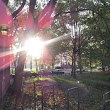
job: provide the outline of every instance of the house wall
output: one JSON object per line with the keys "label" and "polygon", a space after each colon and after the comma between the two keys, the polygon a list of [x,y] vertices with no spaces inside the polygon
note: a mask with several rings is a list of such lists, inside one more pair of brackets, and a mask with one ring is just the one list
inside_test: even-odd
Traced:
{"label": "house wall", "polygon": [[0,100],[1,102],[3,97],[6,93],[6,92],[8,89],[10,85],[10,68],[7,68],[2,71],[0,71]]}
{"label": "house wall", "polygon": [[[12,36],[10,36],[7,25],[2,25],[0,27],[0,99],[1,101],[3,96],[4,96],[10,85],[10,66],[11,62],[15,61],[13,60],[13,56],[11,52],[10,54],[10,47],[14,42],[13,43],[14,37]],[[2,22],[0,23],[2,24]]]}

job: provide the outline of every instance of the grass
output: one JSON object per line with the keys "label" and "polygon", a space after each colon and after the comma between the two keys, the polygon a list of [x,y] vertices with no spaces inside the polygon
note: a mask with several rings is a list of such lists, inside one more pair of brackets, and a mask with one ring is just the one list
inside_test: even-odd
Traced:
{"label": "grass", "polygon": [[[36,91],[36,95],[38,103],[39,104],[41,104],[41,90],[44,84],[45,85],[47,82],[47,86],[49,84],[55,84],[56,86],[55,93],[56,105],[62,110],[67,110],[65,109],[67,102],[66,103],[67,97],[67,90],[70,88],[74,87],[78,87],[79,88],[80,102],[80,109],[83,110],[99,110],[100,105],[101,106],[103,99],[103,94],[108,91],[110,91],[110,82],[109,80],[110,74],[98,73],[86,73],[82,74],[77,74],[75,79],[72,77],[68,75],[56,75],[52,77],[41,77],[43,76],[36,78],[30,78],[26,80],[26,83],[28,83],[24,85],[25,99],[24,109],[27,105],[33,107],[33,91],[34,87],[33,82],[37,82],[38,80]],[[70,106],[73,107],[77,107],[77,96],[75,91],[68,95],[71,95],[71,97],[70,97],[72,101]],[[10,102],[14,102],[15,99],[14,98],[12,99],[9,95],[6,100],[7,103],[9,103],[9,105],[10,107]],[[46,96],[47,99],[46,100],[48,104],[49,102],[48,107],[49,107],[52,105],[51,100],[51,95],[50,98],[47,98],[48,96],[44,95]],[[7,102],[7,99],[9,99],[9,96],[12,101]],[[20,106],[20,105],[18,102],[17,105],[18,109]],[[48,89],[50,92],[51,90],[50,88],[50,90]],[[9,108],[8,107],[4,106],[7,108]],[[8,105],[8,104],[4,104],[7,105]],[[7,110],[9,109],[4,109]],[[40,105],[39,107],[41,107]],[[18,110],[17,108],[16,110]]]}
{"label": "grass", "polygon": [[39,77],[35,78],[28,78],[25,82],[29,83],[39,81],[47,81],[54,82],[54,80],[50,78],[46,78]]}
{"label": "grass", "polygon": [[54,78],[56,82],[59,86],[64,92],[71,87],[77,87],[83,91],[83,92],[80,93],[81,101],[82,99],[81,103],[82,109],[87,110],[97,110],[95,109],[99,108],[103,101],[103,94],[109,91],[110,91],[110,74],[96,73],[86,73],[82,74],[77,74],[77,78],[75,79],[70,76],[64,76],[66,75],[58,76],[54,76]]}
{"label": "grass", "polygon": [[85,84],[86,86],[90,86],[97,89],[104,89],[106,92],[106,90],[110,90],[110,74],[95,73],[94,73],[85,73],[81,75],[78,75],[77,79],[82,81],[84,85]]}
{"label": "grass", "polygon": [[[88,79],[97,80],[105,81],[106,82],[110,81],[110,74],[106,74],[101,72],[97,73],[99,72],[95,73],[85,73],[81,75],[81,78],[86,76],[86,78],[89,77]],[[80,78],[79,76],[78,78]]]}
{"label": "grass", "polygon": [[110,74],[95,73],[85,73],[80,75],[78,74],[77,73],[77,78],[75,79],[70,76],[56,76],[54,77],[58,84],[59,83],[66,83],[73,84],[77,86],[84,87],[89,87],[90,86],[97,89],[110,90]]}
{"label": "grass", "polygon": [[66,76],[54,76],[54,78],[58,84],[63,84],[67,83],[73,85],[83,87],[85,85],[82,83],[79,84],[77,79],[71,78],[73,77],[68,76],[64,77]]}

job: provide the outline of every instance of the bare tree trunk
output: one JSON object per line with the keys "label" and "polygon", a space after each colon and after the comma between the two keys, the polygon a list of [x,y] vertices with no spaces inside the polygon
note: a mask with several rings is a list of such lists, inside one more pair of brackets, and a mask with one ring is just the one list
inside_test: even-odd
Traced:
{"label": "bare tree trunk", "polygon": [[78,25],[79,30],[79,34],[78,41],[79,45],[78,49],[79,59],[79,64],[80,74],[82,74],[82,65],[81,52],[81,43],[80,39],[81,41],[80,36],[81,38],[80,31],[80,27]]}
{"label": "bare tree trunk", "polygon": [[[23,72],[25,61],[25,55],[23,51],[22,51],[18,53],[19,55],[18,63],[15,69],[15,81],[14,85],[15,83],[14,87],[15,91],[14,89],[15,94],[20,95],[21,91],[22,81],[22,74],[21,73]],[[12,16],[14,19],[23,8],[26,2],[26,0],[23,0],[22,4],[21,5],[17,10],[13,12]]]}
{"label": "bare tree trunk", "polygon": [[22,52],[19,52],[19,56],[17,65],[15,71],[15,94],[17,94],[19,96],[21,93],[22,82],[23,72],[25,62],[26,54],[24,51],[20,51]]}
{"label": "bare tree trunk", "polygon": [[72,71],[71,76],[74,78],[76,78],[76,37],[75,39],[71,39],[73,40],[73,44],[72,57]]}

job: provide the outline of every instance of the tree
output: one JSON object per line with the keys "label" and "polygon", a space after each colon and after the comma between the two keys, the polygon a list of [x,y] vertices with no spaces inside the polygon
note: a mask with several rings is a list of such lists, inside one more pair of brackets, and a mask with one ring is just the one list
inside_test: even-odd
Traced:
{"label": "tree", "polygon": [[[19,22],[15,22],[18,20],[19,21],[20,19],[19,15],[22,13],[20,13],[26,3],[26,0],[23,0],[23,2],[19,8],[14,12],[12,13],[13,19],[14,17],[13,23],[14,21],[13,25],[14,24],[13,30],[16,30],[16,33],[19,32],[21,33],[19,35],[21,36],[17,36],[17,39],[19,43],[19,47],[22,47],[23,45],[23,43],[28,36],[26,35],[30,34],[33,35],[37,33],[36,31],[38,31],[36,25],[38,26],[38,23],[39,25],[42,24],[43,24],[43,25],[42,26],[44,26],[43,27],[38,28],[41,29],[45,27],[44,24],[45,25],[46,25],[46,28],[49,24],[47,24],[51,22],[50,21],[52,22],[51,14],[52,14],[54,9],[54,5],[55,5],[57,0],[51,0],[44,9],[37,17],[34,15],[36,3],[36,0],[30,0],[29,7],[29,11],[27,15],[27,19],[25,23],[26,23],[25,26],[26,27],[21,27],[23,26],[19,24]],[[19,95],[21,91],[21,86],[22,82],[21,77],[22,79],[22,74],[24,67],[26,55],[25,51],[24,50],[19,52],[18,53],[18,60],[15,72],[16,73],[15,76],[15,92]],[[41,22],[41,17],[42,18],[44,17],[46,18],[46,22],[44,23],[45,19],[44,20],[44,21]],[[45,13],[43,13],[47,11],[45,10],[49,11],[49,14],[48,14],[44,16]],[[18,2],[17,0],[17,4],[20,4],[19,0]],[[40,24],[39,23],[40,22],[41,23]],[[21,34],[22,32],[22,36]],[[39,20],[36,20],[37,19]]]}
{"label": "tree", "polygon": [[[18,55],[19,56],[18,63],[17,62],[18,66],[16,67],[15,76],[15,94],[16,92],[18,96],[21,92],[22,80],[22,75],[24,67],[26,55],[25,51],[23,50],[24,51],[20,51]],[[24,44],[22,44],[24,40],[25,39],[26,39],[27,35],[26,37],[27,33],[27,31],[28,31],[32,30],[30,29],[33,28],[34,18],[34,14],[33,16],[34,12],[34,9],[36,4],[36,0],[30,0],[29,9],[28,16],[28,20],[27,21],[31,20],[30,21],[32,22],[28,25],[27,24],[26,33],[24,33],[25,38],[23,38],[23,41],[21,41],[21,46]]]}
{"label": "tree", "polygon": [[[91,37],[93,40],[91,42],[95,45],[93,45],[95,50],[99,49],[98,50],[100,51],[94,51],[94,55],[91,57],[95,60],[96,59],[100,62],[102,62],[103,67],[109,64],[107,64],[107,60],[105,60],[105,58],[109,59],[108,56],[105,55],[109,55],[105,52],[107,52],[106,49],[107,49],[106,45],[108,45],[107,42],[108,41],[109,41],[107,36],[109,35],[109,30],[108,26],[110,21],[109,20],[107,16],[109,14],[104,14],[107,13],[108,13],[108,9],[109,11],[108,7],[109,5],[105,7],[106,6],[101,3],[103,2],[97,2],[93,5],[95,5],[95,10],[91,13],[91,17],[89,12],[87,15],[86,13],[84,20],[85,21],[84,24],[86,24],[88,28],[89,29],[85,28],[86,32],[87,33],[83,32],[84,36],[90,35],[87,37],[89,37],[88,41]],[[108,23],[105,22],[107,19]],[[106,62],[106,64],[103,63]],[[104,11],[104,13],[102,12]]]}
{"label": "tree", "polygon": [[[67,28],[67,24],[71,25],[70,13],[76,14],[74,13],[78,12],[79,14],[79,20],[81,28],[81,40],[82,38],[81,45],[81,52],[83,53],[82,58],[83,62],[85,58],[88,64],[90,57],[89,59],[90,49],[90,43],[93,43],[92,47],[92,51],[93,50],[91,54],[93,63],[94,64],[98,65],[98,61],[100,65],[101,61],[103,66],[104,66],[108,65],[109,61],[110,60],[108,60],[108,64],[106,59],[106,61],[105,61],[105,57],[106,55],[107,60],[109,56],[108,50],[109,44],[106,42],[109,42],[109,37],[106,36],[109,36],[109,21],[110,23],[109,14],[109,7],[110,3],[107,1],[105,1],[105,2],[101,0],[97,1],[94,1],[94,2],[90,0],[90,1],[85,0],[83,1],[80,0],[75,2],[77,2],[78,9],[76,11],[73,9],[72,8],[70,12],[69,6],[71,5],[65,1],[63,1],[59,3],[58,4],[57,12],[58,11],[57,17],[58,15],[57,19],[52,27],[54,27],[51,29],[56,31],[54,33],[60,34],[70,32],[70,29]],[[57,48],[58,50],[59,46],[59,44]],[[92,41],[89,40],[92,38]],[[64,41],[60,41],[63,42],[64,45]],[[67,51],[66,47],[65,50],[66,51]],[[86,65],[83,63],[82,61],[83,65]],[[107,63],[105,64],[104,62],[106,62]],[[73,6],[75,4],[74,2]],[[60,46],[62,47],[61,44]],[[64,46],[66,46],[65,44]],[[98,50],[100,51],[97,51]]]}

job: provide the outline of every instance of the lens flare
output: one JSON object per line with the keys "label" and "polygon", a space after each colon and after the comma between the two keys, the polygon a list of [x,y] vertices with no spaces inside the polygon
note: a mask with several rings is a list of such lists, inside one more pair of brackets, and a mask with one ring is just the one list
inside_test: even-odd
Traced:
{"label": "lens flare", "polygon": [[25,43],[25,47],[24,45],[25,49],[26,50],[28,55],[31,55],[36,58],[40,58],[42,53],[44,44],[43,43],[39,38],[32,38],[28,39]]}

